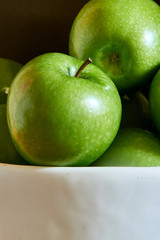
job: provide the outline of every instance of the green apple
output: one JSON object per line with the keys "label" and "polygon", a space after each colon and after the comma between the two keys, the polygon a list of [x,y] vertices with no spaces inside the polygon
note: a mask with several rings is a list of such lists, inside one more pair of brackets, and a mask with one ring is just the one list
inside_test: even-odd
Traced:
{"label": "green apple", "polygon": [[121,102],[119,94],[114,84],[105,73],[92,64],[85,67],[82,71],[78,71],[81,67],[83,61],[74,58],[60,53],[47,53],[33,59],[24,66],[16,76],[11,86],[8,97],[7,106],[7,111],[9,128],[14,142],[18,150],[25,159],[31,163],[40,165],[63,166],[85,166],[90,164],[100,156],[109,146],[115,137],[119,128],[121,116]]}
{"label": "green apple", "polygon": [[155,75],[151,83],[151,84],[149,92],[149,96],[148,100],[149,102],[149,106],[153,122],[157,130],[160,132],[160,69]]}
{"label": "green apple", "polygon": [[7,99],[7,96],[10,85],[13,79],[19,70],[20,70],[22,66],[23,65],[15,61],[8,59],[4,58],[0,58],[0,104],[6,103]]}
{"label": "green apple", "polygon": [[25,160],[20,156],[15,147],[12,140],[8,127],[6,115],[6,104],[0,104],[0,162],[3,163],[21,164],[27,164]]}
{"label": "green apple", "polygon": [[145,167],[160,166],[160,140],[157,136],[150,132],[146,130],[138,128],[122,128],[124,129],[120,129],[116,137],[111,145],[107,150],[98,160],[93,163],[94,166],[124,166],[141,167]]}
{"label": "green apple", "polygon": [[122,116],[121,125],[120,127],[130,128],[130,127],[147,129],[150,130],[152,130],[152,121],[149,109],[149,106],[148,101],[144,95],[139,91],[132,94],[123,96],[121,99],[122,101]]}
{"label": "green apple", "polygon": [[160,6],[152,0],[92,0],[87,3],[78,14],[72,26],[69,41],[69,49],[70,55],[83,60],[89,57],[93,60],[93,63],[107,73],[114,82],[119,90],[121,94],[127,93],[130,91],[136,90],[148,84],[160,65]]}

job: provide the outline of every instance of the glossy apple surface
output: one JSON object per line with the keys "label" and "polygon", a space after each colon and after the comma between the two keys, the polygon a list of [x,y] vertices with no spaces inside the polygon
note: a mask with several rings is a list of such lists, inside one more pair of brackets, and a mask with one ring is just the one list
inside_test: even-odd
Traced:
{"label": "glossy apple surface", "polygon": [[98,160],[93,163],[94,166],[120,166],[141,167],[145,167],[160,166],[160,140],[157,136],[146,130],[135,128],[123,128],[125,129],[120,129],[115,139],[111,145],[107,150]]}
{"label": "glossy apple surface", "polygon": [[19,70],[20,70],[22,66],[23,65],[15,61],[9,59],[1,58],[0,59],[0,104],[6,103],[7,99],[7,96],[10,85],[13,79]]}
{"label": "glossy apple surface", "polygon": [[153,122],[157,130],[160,132],[160,69],[155,75],[151,83],[151,84],[149,92],[149,106]]}
{"label": "glossy apple surface", "polygon": [[16,149],[14,145],[8,128],[6,114],[6,104],[0,104],[0,162],[3,163],[20,164],[26,164],[25,160],[20,156]]}
{"label": "glossy apple surface", "polygon": [[79,59],[85,60],[88,57],[92,58],[94,64],[107,73],[114,82],[121,93],[126,93],[140,88],[149,82],[160,65],[160,6],[152,0],[94,0],[88,2],[79,13],[74,22],[71,30],[69,42],[69,51],[71,55]]}
{"label": "glossy apple surface", "polygon": [[89,65],[83,70],[78,78],[74,76],[84,61],[79,60],[63,54],[57,53],[48,53],[35,58],[25,65],[20,71],[14,80],[9,92],[8,101],[8,122],[10,131],[14,142],[18,150],[25,159],[31,163],[41,165],[64,166],[84,166],[88,165],[98,158],[109,146],[113,140],[119,128],[121,116],[121,101],[117,89],[114,84],[106,74],[92,64]]}

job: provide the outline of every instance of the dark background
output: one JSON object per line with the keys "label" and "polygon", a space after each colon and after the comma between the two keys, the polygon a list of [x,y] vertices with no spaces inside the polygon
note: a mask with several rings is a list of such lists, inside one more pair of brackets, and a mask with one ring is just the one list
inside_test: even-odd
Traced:
{"label": "dark background", "polygon": [[[18,61],[22,63],[25,63],[34,57],[46,52],[59,52],[68,53],[68,45],[69,33],[73,22],[80,9],[83,7],[88,0],[6,0],[0,2],[0,57],[4,57]],[[156,0],[159,4],[160,4],[160,0]]]}
{"label": "dark background", "polygon": [[74,19],[87,0],[19,0],[6,0],[0,2],[0,57],[3,57],[18,61],[22,63],[25,63],[32,58],[46,52],[59,52],[68,53],[68,45],[69,33]]}

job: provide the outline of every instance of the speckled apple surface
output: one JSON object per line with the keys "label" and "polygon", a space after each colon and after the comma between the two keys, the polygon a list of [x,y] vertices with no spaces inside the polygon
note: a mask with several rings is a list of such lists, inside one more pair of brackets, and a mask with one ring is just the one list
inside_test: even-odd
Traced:
{"label": "speckled apple surface", "polygon": [[38,165],[55,166],[88,166],[99,157],[103,154],[105,150],[109,147],[116,135],[119,128],[121,117],[121,100],[117,89],[109,77],[102,71],[92,64],[90,64],[84,69],[79,78],[75,77],[76,72],[84,62],[62,53],[46,53],[33,59],[24,66],[14,79],[7,98],[7,116],[8,124],[13,141],[18,151],[22,157],[32,164]]}
{"label": "speckled apple surface", "polygon": [[73,24],[70,35],[69,47],[70,55],[83,60],[89,56],[93,61],[93,63],[107,73],[116,85],[120,92],[125,93],[129,91],[134,91],[148,84],[160,66],[160,30],[159,32],[160,24],[160,6],[153,1],[147,0],[134,0],[136,1],[128,0],[94,0],[88,2],[81,10],[77,16]]}
{"label": "speckled apple surface", "polygon": [[160,237],[160,230],[159,226],[160,218],[160,167],[153,168],[93,167],[58,167],[56,168],[52,167],[18,166],[14,165],[0,164],[0,239],[7,240],[75,240],[107,240],[129,240],[158,240]]}

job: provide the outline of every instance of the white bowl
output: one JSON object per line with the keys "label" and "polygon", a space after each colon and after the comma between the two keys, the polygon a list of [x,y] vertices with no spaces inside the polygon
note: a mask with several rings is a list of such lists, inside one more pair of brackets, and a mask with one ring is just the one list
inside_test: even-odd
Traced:
{"label": "white bowl", "polygon": [[159,226],[160,220],[160,167],[147,168],[113,167],[57,167],[23,166],[4,164],[0,164],[0,239],[3,240],[118,240],[160,240],[160,230]]}

